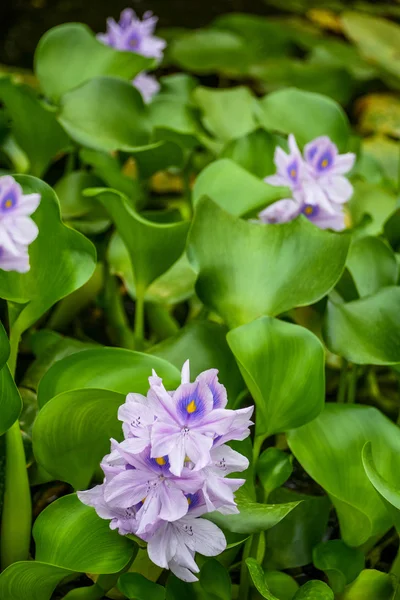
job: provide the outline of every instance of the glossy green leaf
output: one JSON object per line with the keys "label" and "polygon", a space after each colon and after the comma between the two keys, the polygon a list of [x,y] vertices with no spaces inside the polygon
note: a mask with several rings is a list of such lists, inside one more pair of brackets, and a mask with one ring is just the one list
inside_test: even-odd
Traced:
{"label": "glossy green leaf", "polygon": [[387,20],[371,15],[353,12],[347,12],[341,17],[345,32],[356,45],[360,51],[361,55],[382,69],[398,78],[400,77],[400,69],[397,58],[397,54],[400,49],[400,27],[396,24]]}
{"label": "glossy green leaf", "polygon": [[394,578],[387,574],[371,569],[365,569],[359,576],[345,591],[342,597],[342,600],[396,600],[395,593],[397,585]]}
{"label": "glossy green leaf", "polygon": [[400,488],[398,478],[398,455],[395,454],[391,455],[390,460],[392,465],[390,471],[388,480],[384,478],[377,469],[373,454],[372,444],[368,441],[363,448],[362,453],[362,461],[367,476],[371,483],[382,498],[389,512],[398,531],[400,531]]}
{"label": "glossy green leaf", "polygon": [[138,181],[127,175],[122,172],[122,165],[118,156],[111,154],[107,152],[103,152],[86,148],[82,148],[79,155],[83,162],[92,167],[93,174],[102,179],[108,186],[121,192],[129,198],[137,199],[140,195],[140,187]]}
{"label": "glossy green leaf", "polygon": [[264,566],[269,569],[284,569],[302,567],[312,562],[312,553],[315,546],[321,542],[326,532],[331,505],[329,498],[325,496],[316,496],[297,493],[284,487],[275,490],[270,494],[269,502],[276,504],[298,502],[299,504],[286,518],[266,533],[266,553]]}
{"label": "glossy green leaf", "polygon": [[112,391],[100,389],[76,389],[60,394],[48,402],[40,411],[34,424],[32,435],[34,453],[38,464],[55,478],[70,483],[77,491],[87,488],[103,457],[110,452],[110,438],[122,439],[122,428],[117,416],[119,406],[123,404],[126,396]]}
{"label": "glossy green leaf", "polygon": [[330,350],[357,364],[375,364],[380,365],[400,363],[400,325],[398,317],[398,313],[400,302],[400,287],[385,287],[375,294],[346,304],[339,304],[329,301],[327,307],[323,332],[326,343]]}
{"label": "glossy green leaf", "polygon": [[98,206],[95,200],[84,195],[83,191],[87,188],[95,187],[101,185],[101,180],[92,174],[82,170],[70,173],[59,179],[54,188],[60,202],[62,217],[66,220],[83,216],[94,211]]}
{"label": "glossy green leaf", "polygon": [[253,502],[240,490],[236,495],[237,504],[240,514],[236,514],[224,515],[218,512],[209,513],[208,518],[220,527],[230,532],[249,534],[267,530],[275,526],[281,521],[294,509],[299,505],[299,502],[294,502],[282,504],[264,504]]}
{"label": "glossy green leaf", "polygon": [[355,240],[351,245],[346,265],[352,276],[358,291],[360,297],[367,296],[376,293],[383,287],[392,286],[396,285],[398,277],[398,266],[395,255],[388,245],[378,238],[369,236]]}
{"label": "glossy green leaf", "polygon": [[265,581],[267,585],[271,592],[281,600],[292,600],[296,593],[299,587],[298,583],[291,576],[284,572],[278,571],[265,571]]}
{"label": "glossy green leaf", "polygon": [[20,395],[9,370],[8,366],[4,365],[0,371],[0,436],[7,431],[16,420],[21,412],[22,406],[22,401]]}
{"label": "glossy green leaf", "polygon": [[194,77],[185,73],[172,73],[174,74],[167,75],[160,78],[161,90],[158,96],[162,96],[163,98],[170,97],[174,99],[180,98],[179,99],[185,102],[190,102],[192,93],[198,84],[198,80]]}
{"label": "glossy green leaf", "polygon": [[78,143],[95,149],[108,151],[119,150],[129,151],[148,144],[150,137],[150,123],[148,119],[147,110],[139,92],[130,82],[114,77],[95,77],[63,95],[58,116],[58,120],[70,136]]}
{"label": "glossy green leaf", "polygon": [[257,462],[257,474],[261,482],[264,489],[265,496],[268,497],[271,492],[285,483],[292,473],[293,469],[292,462],[292,457],[288,454],[274,447],[269,447],[260,456]]}
{"label": "glossy green leaf", "polygon": [[21,310],[14,326],[18,331],[23,332],[60,299],[82,286],[91,276],[96,266],[95,249],[89,240],[61,223],[58,199],[52,189],[42,181],[28,176],[15,176],[25,193],[41,193],[41,203],[32,217],[39,229],[39,234],[37,238],[29,247],[31,269],[28,273],[22,274],[11,272],[0,271],[0,297],[25,305]]}
{"label": "glossy green leaf", "polygon": [[254,558],[246,558],[246,564],[250,573],[253,582],[256,588],[261,595],[268,600],[279,600],[270,590],[268,585],[265,580],[265,576],[264,572],[262,568],[257,562]]}
{"label": "glossy green leaf", "polygon": [[363,139],[361,146],[363,155],[368,159],[375,161],[384,176],[384,180],[388,180],[395,189],[397,186],[400,161],[398,151],[398,141],[382,135],[377,134]]}
{"label": "glossy green leaf", "polygon": [[385,534],[392,523],[381,499],[366,475],[361,458],[362,450],[366,442],[370,441],[374,449],[374,457],[379,471],[385,479],[389,479],[392,466],[391,457],[400,451],[400,430],[379,411],[372,407],[358,405],[328,403],[322,413],[312,422],[288,433],[288,441],[292,452],[310,476],[329,494],[338,514],[343,541],[350,546],[359,546],[372,536]]}
{"label": "glossy green leaf", "polygon": [[213,162],[202,171],[196,180],[193,190],[193,202],[196,206],[203,196],[207,196],[222,208],[233,215],[240,216],[256,209],[261,210],[271,203],[288,195],[287,188],[268,185],[231,160],[227,159],[221,159]]}
{"label": "glossy green leaf", "polygon": [[141,177],[146,179],[150,177],[155,173],[159,171],[165,170],[171,167],[179,168],[183,168],[185,158],[183,148],[177,143],[167,140],[158,146],[131,152],[134,158]]}
{"label": "glossy green leaf", "polygon": [[125,573],[118,579],[118,588],[127,598],[137,600],[165,600],[165,588],[147,579],[142,575],[138,573]]}
{"label": "glossy green leaf", "polygon": [[219,372],[219,379],[227,389],[229,406],[234,407],[238,395],[246,388],[233,355],[226,341],[226,327],[207,321],[194,321],[183,328],[174,336],[151,348],[150,353],[168,361],[180,369],[186,359],[190,359],[191,377],[193,381],[201,372],[211,368],[217,368]]}
{"label": "glossy green leaf", "polygon": [[140,288],[144,292],[152,282],[163,274],[177,261],[184,251],[189,223],[184,221],[166,223],[151,221],[143,217],[132,208],[126,199],[117,192],[104,190],[100,190],[92,192],[98,195],[99,199],[110,215],[129,252],[134,272],[136,291]]}
{"label": "glossy green leaf", "polygon": [[281,225],[266,225],[246,222],[227,213],[209,199],[199,201],[189,238],[189,258],[199,274],[196,286],[197,293],[205,304],[218,312],[231,327],[246,323],[264,314],[276,315],[296,306],[306,305],[315,302],[326,294],[338,280],[343,270],[349,243],[349,236],[320,230],[303,217]]}
{"label": "glossy green leaf", "polygon": [[262,317],[229,332],[226,337],[257,407],[256,435],[265,437],[300,426],[316,417],[323,410],[325,391],[325,357],[323,348],[317,337],[305,328],[269,317]]}
{"label": "glossy green leaf", "polygon": [[198,136],[201,131],[200,121],[194,107],[185,100],[167,95],[160,94],[153,100],[149,106],[149,117],[156,133],[157,139],[164,140],[168,140],[175,143],[184,148],[191,148],[198,144]]}
{"label": "glossy green leaf", "polygon": [[[170,268],[153,282],[146,291],[145,297],[146,301],[171,305],[181,302],[185,300],[194,294],[194,287],[196,276],[187,259],[186,255],[182,255]],[[107,253],[107,257],[111,273],[121,277],[131,297],[136,299],[136,293],[133,270],[128,250],[121,238],[121,237],[116,231],[111,238]]]}
{"label": "glossy green leaf", "polygon": [[350,133],[348,120],[343,110],[336,102],[325,96],[311,92],[301,91],[293,87],[273,92],[263,98],[260,102],[260,123],[267,129],[287,134],[292,133],[300,146],[321,135],[327,135],[342,150],[346,149]]}
{"label": "glossy green leaf", "polygon": [[10,353],[10,349],[9,342],[6,332],[3,325],[0,320],[0,369],[4,366],[8,359]]}
{"label": "glossy green leaf", "polygon": [[253,131],[257,126],[255,116],[256,102],[255,98],[248,88],[244,87],[239,87],[221,90],[202,87],[198,86],[193,93],[193,100],[200,109],[202,113],[202,121],[205,128],[215,137],[225,142],[236,139]]}
{"label": "glossy green leaf", "polygon": [[21,561],[13,564],[0,574],[0,597],[9,600],[42,600],[50,600],[55,589],[60,582],[67,577],[75,574],[70,570],[37,561]]}
{"label": "glossy green leaf", "polygon": [[330,586],[337,595],[344,591],[345,586],[355,580],[364,568],[365,564],[365,559],[364,554],[361,550],[347,546],[342,540],[332,540],[321,543],[315,547],[313,553],[313,561],[316,568],[325,572],[328,578]]}
{"label": "glossy green leaf", "polygon": [[11,120],[11,130],[18,144],[28,157],[30,165],[30,172],[34,175],[39,177],[43,175],[52,161],[72,143],[57,121],[54,113],[46,109],[39,99],[35,91],[27,86],[14,83],[9,78],[0,78],[0,99],[7,109],[7,113]]}
{"label": "glossy green leaf", "polygon": [[193,585],[182,581],[171,574],[168,578],[166,589],[166,600],[180,600],[184,598],[190,598],[193,594]]}
{"label": "glossy green leaf", "polygon": [[120,393],[125,395],[131,392],[146,394],[149,387],[148,380],[153,368],[162,377],[167,389],[174,389],[180,382],[180,371],[163,359],[138,352],[119,348],[98,348],[100,349],[87,350],[74,354],[56,362],[47,372],[40,383],[38,393],[39,406],[43,407],[45,403],[61,393],[84,388],[96,388]]}
{"label": "glossy green leaf", "polygon": [[124,52],[118,51],[98,41],[89,28],[84,25],[76,23],[67,23],[47,31],[38,44],[35,56],[35,71],[45,94],[57,102],[62,95],[94,77],[105,75],[112,75],[132,80],[136,74],[152,65],[153,60],[132,52]]}
{"label": "glossy green leaf", "polygon": [[364,233],[370,235],[380,235],[383,231],[385,222],[396,208],[396,196],[391,192],[385,189],[380,186],[364,182],[359,181],[354,184],[354,193],[349,203],[349,207],[352,218],[353,225],[358,225],[362,222],[366,215],[371,217],[370,221],[363,229]]}
{"label": "glossy green leaf", "polygon": [[327,584],[321,581],[317,580],[312,580],[303,585],[297,592],[292,600],[334,600],[334,596],[333,591],[329,588]]}
{"label": "glossy green leaf", "polygon": [[275,172],[275,166],[273,161],[276,144],[275,137],[270,133],[262,129],[257,130],[227,143],[220,154],[220,158],[227,158],[232,160],[257,177],[262,178]]}
{"label": "glossy green leaf", "polygon": [[232,596],[230,575],[226,569],[215,559],[211,559],[206,562],[201,569],[199,578],[201,586],[206,593],[209,594],[212,600],[231,600]]}
{"label": "glossy green leaf", "polygon": [[100,519],[92,508],[82,504],[75,494],[61,498],[49,505],[40,515],[35,522],[33,529],[33,534],[36,545],[36,559],[41,562],[48,563],[75,571],[97,574],[117,573],[124,568],[132,557],[136,546],[132,541],[109,528],[109,524],[106,520]]}

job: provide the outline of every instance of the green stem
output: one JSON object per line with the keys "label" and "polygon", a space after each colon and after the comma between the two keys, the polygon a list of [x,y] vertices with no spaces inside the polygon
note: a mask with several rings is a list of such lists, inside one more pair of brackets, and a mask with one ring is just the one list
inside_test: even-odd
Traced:
{"label": "green stem", "polygon": [[175,335],[179,332],[179,327],[177,322],[165,306],[155,303],[146,303],[146,314],[151,330],[156,333],[159,339],[163,340]]}
{"label": "green stem", "polygon": [[347,384],[347,376],[348,364],[347,360],[343,358],[342,360],[342,364],[340,376],[338,392],[337,397],[337,402],[342,403],[346,402],[345,401],[346,392]]}
{"label": "green stem", "polygon": [[[27,560],[29,556],[29,551],[31,531],[32,509],[29,482],[24,448],[18,419],[5,434],[6,446],[5,487],[3,510],[2,515],[0,548],[2,569],[17,561]],[[15,371],[20,333],[15,329],[11,329],[10,342],[10,355],[8,363],[11,374],[15,377]]]}
{"label": "green stem", "polygon": [[254,474],[256,474],[256,465],[261,449],[262,446],[266,438],[267,437],[263,435],[259,435],[254,438],[253,447],[253,464]]}
{"label": "green stem", "polygon": [[144,302],[145,290],[138,286],[136,290],[136,303],[135,308],[134,327],[135,349],[141,351],[139,350],[143,350],[144,344]]}
{"label": "green stem", "polygon": [[353,363],[352,368],[350,375],[347,394],[347,402],[350,403],[354,403],[356,398],[357,385],[358,375],[358,365],[354,364]]}
{"label": "green stem", "polygon": [[241,600],[247,600],[248,598],[250,586],[249,572],[246,563],[246,559],[250,556],[253,540],[253,536],[250,536],[247,540],[244,547],[243,551],[241,567],[240,576],[240,581],[238,597]]}

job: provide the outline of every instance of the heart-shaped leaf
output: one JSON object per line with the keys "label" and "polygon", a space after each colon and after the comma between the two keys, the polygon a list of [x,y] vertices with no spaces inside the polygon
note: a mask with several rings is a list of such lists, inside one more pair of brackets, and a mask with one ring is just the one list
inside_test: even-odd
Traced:
{"label": "heart-shaped leaf", "polygon": [[251,323],[230,331],[226,337],[257,407],[256,436],[264,437],[300,426],[316,417],[323,410],[325,393],[325,380],[324,376],[325,360],[323,348],[317,337],[305,328],[269,317],[261,317]]}
{"label": "heart-shaped leaf", "polygon": [[371,569],[367,569],[362,571],[358,578],[347,588],[342,596],[342,600],[397,600],[397,593],[398,585],[394,577],[388,574]]}
{"label": "heart-shaped leaf", "polygon": [[30,172],[34,175],[39,177],[43,175],[54,158],[71,144],[69,138],[57,121],[54,113],[46,109],[42,104],[34,90],[27,86],[14,83],[9,78],[0,78],[0,99],[7,109],[7,113],[11,119],[11,130],[18,144],[28,157],[30,165]]}
{"label": "heart-shaped leaf", "polygon": [[346,265],[352,276],[358,291],[360,297],[367,296],[376,293],[383,287],[392,286],[396,285],[398,277],[398,266],[395,255],[388,245],[377,237],[367,236],[354,241],[351,245]]}
{"label": "heart-shaped leaf", "polygon": [[125,573],[118,579],[118,588],[127,598],[137,600],[165,600],[165,588],[147,579],[139,573]]}
{"label": "heart-shaped leaf", "polygon": [[31,270],[27,273],[21,273],[0,271],[0,297],[24,305],[13,327],[21,334],[59,300],[80,287],[91,277],[96,265],[96,252],[91,242],[83,236],[67,227],[61,221],[58,199],[52,189],[42,181],[30,176],[15,176],[16,180],[22,187],[25,193],[41,193],[41,202],[32,217],[39,229],[39,236],[29,247]]}
{"label": "heart-shaped leaf", "polygon": [[163,380],[167,389],[174,389],[180,384],[180,373],[178,369],[161,358],[134,351],[118,348],[98,348],[100,349],[87,350],[68,356],[57,362],[49,369],[40,382],[38,393],[38,401],[40,407],[59,394],[68,391],[85,388],[96,388],[120,393],[125,395],[131,392],[146,394],[149,388],[148,379],[154,369]]}
{"label": "heart-shaped leaf", "polygon": [[378,469],[384,479],[390,479],[392,465],[391,457],[400,451],[400,432],[397,426],[391,422],[377,409],[361,405],[328,403],[323,411],[316,419],[300,428],[292,431],[288,435],[288,441],[293,454],[312,478],[324,488],[329,495],[338,514],[343,541],[350,546],[359,546],[374,535],[381,535],[391,526],[391,520],[381,499],[366,475],[361,458],[362,450],[366,442],[371,441]]}
{"label": "heart-shaped leaf", "polygon": [[265,497],[268,497],[271,492],[285,483],[292,473],[293,469],[292,462],[292,456],[274,447],[269,447],[260,456],[257,462],[257,474],[263,486]]}
{"label": "heart-shaped leaf", "polygon": [[44,34],[38,45],[35,56],[35,71],[44,92],[51,99],[58,101],[62,95],[94,77],[104,75],[112,75],[132,80],[136,74],[152,65],[155,60],[130,52],[121,52],[98,41],[87,26],[76,23],[67,23],[60,26],[52,28]]}
{"label": "heart-shaped leaf", "polygon": [[294,600],[334,600],[334,596],[333,591],[329,588],[327,584],[321,581],[317,580],[309,581],[298,590],[293,599]]}
{"label": "heart-shaped leaf", "polygon": [[287,88],[270,93],[260,101],[260,111],[259,118],[261,125],[268,130],[272,130],[287,134],[292,133],[301,146],[319,136],[326,135],[343,151],[347,148],[350,132],[348,120],[341,106],[333,100],[321,94],[299,90],[295,88]]}
{"label": "heart-shaped leaf", "polygon": [[400,325],[398,317],[400,302],[400,287],[385,287],[373,295],[344,304],[336,304],[330,301],[327,306],[323,334],[328,348],[333,352],[356,364],[373,364],[382,365],[400,363]]}
{"label": "heart-shaped leaf", "polygon": [[[232,160],[257,177],[263,178],[274,173],[276,169],[273,161],[276,144],[275,136],[261,128],[257,130],[237,139],[231,141],[227,143],[220,154],[221,158],[227,158]],[[211,194],[208,194],[211,198]]]}
{"label": "heart-shaped leaf", "polygon": [[233,215],[241,216],[257,209],[261,210],[271,203],[288,196],[287,188],[268,185],[231,160],[227,159],[221,159],[213,162],[204,169],[196,180],[193,190],[193,204],[197,205],[203,196],[207,196],[222,208]]}
{"label": "heart-shaped leaf", "polygon": [[320,230],[303,217],[282,225],[266,225],[246,222],[227,213],[206,197],[199,202],[189,237],[189,258],[199,274],[196,286],[197,293],[204,303],[218,312],[231,327],[243,324],[265,314],[276,315],[296,306],[306,305],[315,302],[326,294],[338,280],[343,270],[349,244],[349,236]]}
{"label": "heart-shaped leaf", "polygon": [[119,150],[130,151],[149,143],[150,135],[150,125],[146,108],[139,92],[132,84],[117,77],[95,77],[63,95],[58,116],[58,120],[70,136],[78,143],[95,149],[108,151]]}
{"label": "heart-shaped leaf", "polygon": [[361,550],[347,546],[342,540],[332,540],[321,543],[315,547],[313,553],[313,561],[316,568],[325,572],[328,578],[330,586],[337,595],[344,591],[345,586],[349,584],[356,579],[365,566],[365,559],[364,554]]}

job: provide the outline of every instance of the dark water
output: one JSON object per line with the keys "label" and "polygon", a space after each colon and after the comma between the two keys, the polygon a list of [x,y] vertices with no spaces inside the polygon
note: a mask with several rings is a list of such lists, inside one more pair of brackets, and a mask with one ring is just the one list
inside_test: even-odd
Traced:
{"label": "dark water", "polygon": [[268,14],[268,9],[262,0],[0,0],[0,63],[30,68],[32,64],[33,53],[38,41],[43,33],[52,27],[62,23],[75,21],[87,23],[94,31],[104,31],[106,18],[110,16],[118,17],[121,11],[128,6],[132,6],[139,14],[151,10],[160,17],[159,27],[185,27],[194,28],[204,26],[217,16],[228,12],[239,11],[260,14]]}

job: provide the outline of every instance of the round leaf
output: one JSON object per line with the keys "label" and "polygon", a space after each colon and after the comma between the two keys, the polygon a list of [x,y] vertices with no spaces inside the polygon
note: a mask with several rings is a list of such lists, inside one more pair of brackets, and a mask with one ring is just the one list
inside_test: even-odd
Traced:
{"label": "round leaf", "polygon": [[330,586],[336,594],[342,593],[346,585],[349,584],[356,579],[365,566],[365,557],[361,550],[347,546],[342,540],[333,540],[321,543],[313,549],[313,561],[316,568],[325,572],[328,578]]}
{"label": "round leaf", "polygon": [[333,592],[323,581],[313,580],[308,582],[300,588],[292,600],[334,600],[334,596]]}
{"label": "round leaf", "polygon": [[396,600],[397,596],[396,592],[397,584],[395,580],[391,575],[371,569],[365,569],[359,576],[345,591],[342,597],[342,600]]}
{"label": "round leaf", "polygon": [[147,579],[139,573],[123,573],[118,580],[118,588],[127,598],[137,600],[165,600],[165,588]]}
{"label": "round leaf", "polygon": [[264,314],[276,315],[296,306],[308,305],[320,299],[333,287],[343,271],[349,244],[349,236],[320,230],[303,217],[282,225],[265,225],[246,222],[225,212],[209,199],[199,201],[189,238],[189,258],[199,274],[195,290],[204,303],[218,312],[231,327],[246,323]]}
{"label": "round leaf", "polygon": [[82,24],[74,23],[68,23],[53,28],[46,32],[39,42],[35,56],[35,71],[44,93],[57,102],[63,94],[96,76],[107,75],[113,75],[132,80],[136,74],[152,65],[153,60],[131,52],[121,52],[98,41],[88,27]]}
{"label": "round leaf", "polygon": [[266,436],[300,426],[316,417],[321,411],[324,405],[325,387],[324,379],[325,359],[323,347],[314,334],[302,327],[267,317],[262,317],[228,333],[227,339],[248,387],[255,401],[257,409],[256,436]]}
{"label": "round leaf", "polygon": [[264,128],[287,134],[292,133],[301,147],[318,136],[327,135],[342,151],[347,148],[350,132],[348,120],[342,108],[335,101],[320,94],[299,90],[295,88],[288,88],[268,94],[260,102],[260,112],[259,116],[260,122]]}
{"label": "round leaf", "polygon": [[120,348],[98,348],[100,349],[87,350],[74,354],[56,362],[46,373],[39,384],[38,401],[40,408],[52,398],[63,392],[85,388],[96,388],[120,393],[125,395],[131,392],[146,394],[149,388],[148,379],[154,369],[163,380],[167,389],[174,389],[180,382],[180,373],[176,368],[163,359],[142,353]]}
{"label": "round leaf", "polygon": [[223,150],[220,154],[221,158],[227,158],[232,160],[257,177],[262,178],[275,173],[275,166],[273,160],[276,143],[273,135],[263,129],[259,129],[235,140],[232,140],[226,144]]}
{"label": "round leaf", "polygon": [[330,496],[338,514],[343,541],[350,546],[359,546],[372,536],[384,534],[391,525],[391,521],[381,499],[366,475],[361,458],[362,449],[367,441],[372,442],[379,471],[385,479],[389,479],[392,466],[391,457],[400,451],[400,429],[375,408],[359,405],[328,403],[324,410],[315,420],[288,434],[288,442],[293,453],[310,476],[322,486]]}
{"label": "round leaf", "polygon": [[58,119],[69,135],[78,143],[95,149],[108,151],[119,150],[130,151],[148,144],[150,136],[150,124],[148,120],[147,111],[140,94],[136,88],[130,83],[121,79],[112,77],[95,77],[63,95]]}
{"label": "round leaf", "polygon": [[349,255],[346,263],[346,267],[350,272],[356,285],[360,297],[367,296],[379,291],[383,287],[396,285],[398,277],[398,266],[395,255],[388,245],[378,238],[369,236],[355,240],[351,245]]}
{"label": "round leaf", "polygon": [[21,273],[0,271],[0,297],[25,305],[19,314],[14,327],[23,332],[59,300],[82,286],[92,275],[96,265],[96,256],[95,249],[91,242],[80,234],[67,227],[61,222],[59,205],[56,195],[48,185],[34,177],[26,176],[15,176],[25,193],[41,193],[41,203],[32,217],[39,229],[39,236],[29,247],[31,270],[27,273]]}
{"label": "round leaf", "polygon": [[328,348],[333,352],[342,356],[353,363],[362,364],[375,364],[380,365],[395,364],[400,362],[400,323],[398,318],[400,302],[400,287],[385,287],[375,294],[364,298],[343,304],[328,303],[325,319],[323,335]]}

